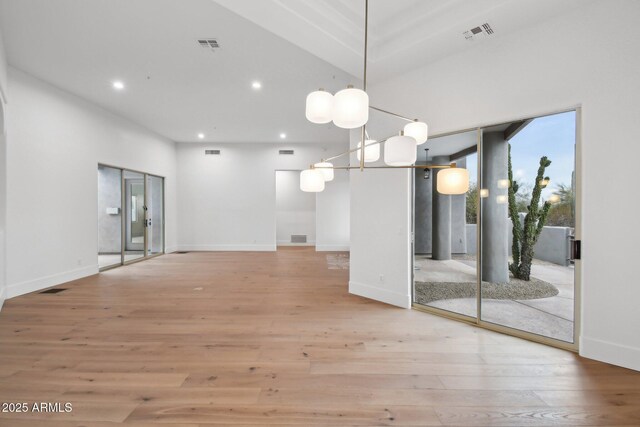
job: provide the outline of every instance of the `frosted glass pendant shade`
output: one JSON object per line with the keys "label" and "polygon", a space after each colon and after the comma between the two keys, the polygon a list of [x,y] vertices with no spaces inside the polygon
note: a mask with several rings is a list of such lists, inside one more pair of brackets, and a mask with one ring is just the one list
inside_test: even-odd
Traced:
{"label": "frosted glass pendant shade", "polygon": [[385,144],[384,155],[384,162],[390,166],[408,166],[416,163],[417,157],[416,142],[414,138],[403,135],[395,136],[388,139]]}
{"label": "frosted glass pendant shade", "polygon": [[437,191],[442,194],[451,195],[456,195],[465,194],[469,189],[469,177],[468,170],[463,168],[447,168],[438,172],[437,177]]}
{"label": "frosted glass pendant shade", "polygon": [[334,178],[334,173],[333,164],[328,162],[320,162],[322,163],[317,163],[313,165],[318,168],[317,170],[321,172],[324,178],[324,181],[332,181]]}
{"label": "frosted glass pendant shade", "polygon": [[325,183],[324,176],[320,170],[314,169],[308,169],[301,172],[300,177],[300,189],[305,192],[319,192],[323,191],[325,187]]}
{"label": "frosted glass pendant shade", "polygon": [[[380,143],[378,143],[374,140],[365,140],[365,163],[378,161],[380,157]],[[361,159],[361,142],[358,142],[358,150],[356,151],[357,155],[357,160],[360,161]]]}
{"label": "frosted glass pendant shade", "polygon": [[333,117],[333,108],[334,98],[332,94],[323,90],[319,90],[310,93],[306,99],[306,118],[313,123],[322,124],[331,122]]}
{"label": "frosted glass pendant shade", "polygon": [[412,137],[416,140],[417,145],[423,144],[427,141],[428,137],[428,127],[426,123],[414,121],[407,124],[404,128],[404,135]]}
{"label": "frosted glass pendant shade", "polygon": [[367,123],[369,114],[369,98],[367,93],[359,89],[353,88],[347,88],[336,93],[334,97],[333,112],[333,121],[335,125],[342,128],[351,129],[361,127]]}

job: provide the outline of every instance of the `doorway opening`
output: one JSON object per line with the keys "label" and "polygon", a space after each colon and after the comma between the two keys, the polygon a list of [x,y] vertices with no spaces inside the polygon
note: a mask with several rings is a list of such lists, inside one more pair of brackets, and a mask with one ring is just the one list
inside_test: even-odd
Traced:
{"label": "doorway opening", "polygon": [[579,109],[560,113],[515,121],[433,138],[419,148],[421,164],[444,164],[452,162],[469,170],[470,188],[466,194],[450,196],[436,193],[437,173],[417,170],[414,179],[414,307],[435,313],[475,323],[480,326],[567,349],[577,350],[579,275],[580,260],[575,257],[580,236],[576,165],[576,155]]}
{"label": "doorway opening", "polygon": [[140,172],[104,165],[98,165],[98,264],[101,271],[122,265],[134,262],[164,253],[164,178]]}
{"label": "doorway opening", "polygon": [[278,170],[275,177],[276,187],[276,242],[278,247],[287,246],[306,246],[315,247],[316,237],[316,193],[300,192],[299,183],[300,171],[292,170]]}

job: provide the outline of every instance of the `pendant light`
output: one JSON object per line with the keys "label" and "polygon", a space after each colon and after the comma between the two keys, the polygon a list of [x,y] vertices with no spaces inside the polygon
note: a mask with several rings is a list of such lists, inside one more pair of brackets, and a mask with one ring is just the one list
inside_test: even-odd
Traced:
{"label": "pendant light", "polygon": [[305,110],[306,117],[310,122],[318,124],[323,124],[331,122],[333,117],[333,110],[334,98],[332,94],[321,89],[317,91],[311,92],[306,99],[306,112]]}
{"label": "pendant light", "polygon": [[423,144],[427,141],[428,137],[428,127],[426,123],[422,122],[416,120],[416,121],[411,122],[404,126],[404,135],[412,137],[416,140],[417,145]]}
{"label": "pendant light", "polygon": [[442,194],[449,195],[458,195],[465,194],[469,189],[469,177],[468,170],[464,168],[458,168],[452,166],[452,167],[440,170],[437,174],[437,191]]}
{"label": "pendant light", "polygon": [[415,163],[417,159],[416,141],[414,138],[404,135],[402,131],[400,135],[389,138],[385,143],[384,156],[384,162],[390,166],[409,166]]}
{"label": "pendant light", "polygon": [[[365,140],[365,149],[364,147],[365,155],[365,162],[368,163],[378,161],[380,157],[380,143],[374,140]],[[361,159],[361,142],[357,143],[358,150],[356,151],[357,155],[357,160],[360,161]]]}
{"label": "pendant light", "polygon": [[313,165],[322,173],[325,182],[334,180],[334,173],[333,164],[328,162],[320,162]]}
{"label": "pendant light", "polygon": [[334,95],[333,114],[333,121],[335,125],[341,128],[352,129],[361,127],[367,123],[369,114],[369,96],[364,90],[357,89],[350,85],[345,89],[338,92]]}
{"label": "pendant light", "polygon": [[320,192],[324,190],[325,186],[325,181],[323,173],[317,169],[308,169],[301,172],[300,177],[300,189],[305,192]]}

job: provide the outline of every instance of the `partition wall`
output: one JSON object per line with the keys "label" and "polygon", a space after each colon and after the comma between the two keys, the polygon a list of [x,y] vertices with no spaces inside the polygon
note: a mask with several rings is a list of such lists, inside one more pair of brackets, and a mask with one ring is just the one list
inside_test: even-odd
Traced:
{"label": "partition wall", "polygon": [[98,262],[100,271],[159,255],[164,253],[164,177],[105,165],[98,165]]}
{"label": "partition wall", "polygon": [[418,147],[419,163],[436,165],[452,162],[469,170],[470,190],[463,195],[443,195],[436,191],[438,169],[416,170],[414,177],[414,307],[529,339],[572,350],[577,350],[579,285],[579,247],[580,239],[578,191],[579,181],[576,171],[576,150],[579,145],[579,109],[519,120],[431,138],[427,143]]}

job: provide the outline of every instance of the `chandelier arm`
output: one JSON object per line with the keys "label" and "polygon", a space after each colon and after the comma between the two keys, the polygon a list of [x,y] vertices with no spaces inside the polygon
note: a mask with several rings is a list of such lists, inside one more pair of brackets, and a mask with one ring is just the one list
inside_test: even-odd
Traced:
{"label": "chandelier arm", "polygon": [[418,119],[414,119],[386,110],[373,106],[370,105],[369,108],[386,114],[391,115],[396,117],[407,121],[412,122],[418,121]]}
{"label": "chandelier arm", "polygon": [[[325,159],[321,159],[321,162],[325,162],[330,161],[343,156],[346,155],[350,154],[357,151],[361,149],[360,147],[357,147],[344,152],[339,154]],[[365,142],[364,147],[369,146],[377,144],[381,144],[385,142],[388,138],[384,138],[386,139],[380,141],[376,141],[366,144]]]}
{"label": "chandelier arm", "polygon": [[[364,27],[364,42],[363,75],[363,89],[366,93],[367,87],[367,65],[368,43],[368,14],[369,0],[365,0]],[[362,126],[361,137],[361,151],[360,170],[362,171],[365,166],[365,145],[364,141],[366,140],[366,123]]]}

